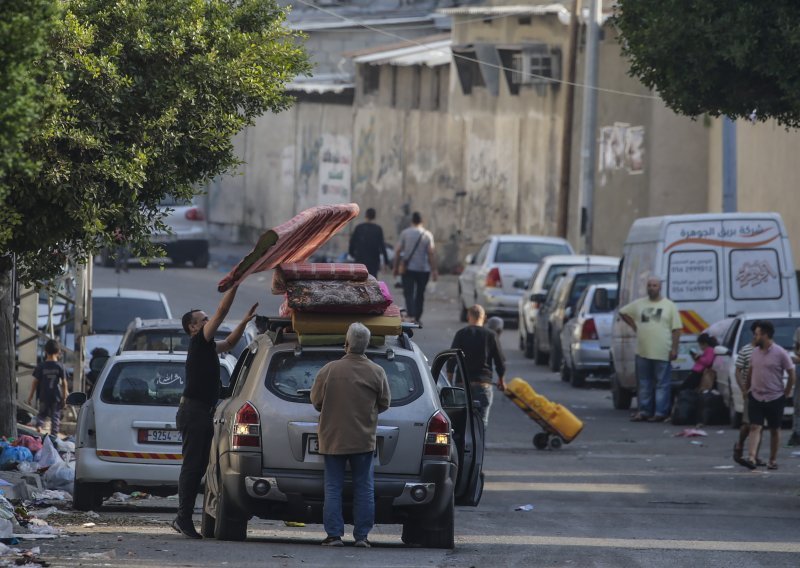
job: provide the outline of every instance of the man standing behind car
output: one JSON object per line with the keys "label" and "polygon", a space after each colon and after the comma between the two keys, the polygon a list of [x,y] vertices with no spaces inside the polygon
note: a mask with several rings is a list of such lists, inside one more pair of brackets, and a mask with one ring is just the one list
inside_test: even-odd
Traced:
{"label": "man standing behind car", "polygon": [[374,208],[367,208],[365,216],[367,220],[356,227],[351,236],[349,246],[349,253],[356,263],[365,264],[370,275],[377,277],[380,266],[381,255],[383,257],[385,266],[389,265],[382,227],[375,222],[376,212]]}
{"label": "man standing behind car", "polygon": [[324,456],[325,467],[324,480],[325,492],[323,512],[323,521],[327,537],[321,542],[323,546],[343,547],[344,523],[342,509],[342,495],[346,465],[349,460],[352,474],[354,535],[356,547],[369,548],[368,535],[374,524],[374,475],[373,454],[375,450],[378,414],[388,409],[390,404],[390,390],[384,369],[370,360],[364,355],[370,340],[370,332],[362,323],[352,323],[346,335],[344,357],[324,365],[317,374],[311,392],[311,402],[320,413],[318,429],[319,452]]}
{"label": "man standing behind car", "polygon": [[177,426],[182,436],[182,463],[179,478],[179,498],[178,513],[172,524],[172,528],[190,538],[202,538],[193,525],[192,516],[202,477],[207,467],[213,434],[212,416],[220,395],[219,354],[230,350],[240,339],[247,323],[254,317],[258,304],[254,304],[230,334],[223,341],[214,341],[215,333],[227,315],[234,300],[238,286],[234,286],[223,297],[214,316],[210,319],[203,310],[193,309],[183,315],[182,320],[183,329],[191,336],[187,356],[184,389],[176,417]]}

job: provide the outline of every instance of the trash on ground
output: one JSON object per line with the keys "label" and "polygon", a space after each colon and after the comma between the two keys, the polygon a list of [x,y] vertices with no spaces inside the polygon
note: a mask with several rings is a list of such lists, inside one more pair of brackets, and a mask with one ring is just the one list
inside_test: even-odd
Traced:
{"label": "trash on ground", "polygon": [[735,467],[732,465],[722,465],[718,466],[714,466],[713,469],[732,469]]}
{"label": "trash on ground", "polygon": [[522,505],[515,508],[514,510],[517,511],[531,511],[534,509],[534,505],[530,504],[525,504],[527,505]]}
{"label": "trash on ground", "polygon": [[114,492],[109,499],[111,501],[119,501],[124,502],[128,501],[131,497],[130,495],[120,492]]}
{"label": "trash on ground", "polygon": [[81,552],[79,555],[80,558],[87,559],[112,559],[116,558],[116,550],[112,549],[104,552],[93,553],[87,552]]}
{"label": "trash on ground", "polygon": [[32,518],[33,517],[40,519],[45,519],[54,514],[67,514],[54,506],[43,509],[30,511],[29,514]]}
{"label": "trash on ground", "polygon": [[674,434],[675,437],[707,437],[707,432],[701,429],[693,428],[687,428],[678,433]]}
{"label": "trash on ground", "polygon": [[72,500],[71,494],[65,491],[57,490],[46,489],[41,491],[36,491],[32,494],[34,499],[40,501],[49,501],[54,500],[59,501]]}
{"label": "trash on ground", "polygon": [[700,446],[704,446],[703,442],[694,440],[689,442],[693,445]]}
{"label": "trash on ground", "polygon": [[56,535],[61,533],[61,530],[50,525],[45,521],[41,519],[34,518],[30,519],[27,529],[28,528],[33,534],[44,535]]}
{"label": "trash on ground", "polygon": [[290,559],[294,557],[293,556],[288,554],[275,554],[271,556],[274,558]]}
{"label": "trash on ground", "polygon": [[96,526],[96,523],[92,522],[89,522],[82,524],[82,527],[85,528],[91,528]]}

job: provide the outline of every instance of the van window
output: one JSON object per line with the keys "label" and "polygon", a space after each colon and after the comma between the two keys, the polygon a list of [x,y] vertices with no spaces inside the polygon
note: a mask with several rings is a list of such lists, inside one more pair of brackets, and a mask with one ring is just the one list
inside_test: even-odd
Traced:
{"label": "van window", "polygon": [[708,301],[716,301],[719,297],[719,281],[717,252],[713,250],[692,250],[690,251],[676,251],[669,254],[667,296],[673,301],[689,301],[693,302]]}
{"label": "van window", "polygon": [[[266,387],[280,398],[294,402],[309,403],[308,395],[301,391],[311,388],[318,372],[325,364],[341,359],[344,352],[340,351],[303,351],[302,356],[295,356],[294,352],[279,352],[274,354],[270,363],[266,378]],[[410,403],[422,394],[421,379],[414,359],[398,355],[392,360],[387,359],[384,353],[368,353],[367,357],[373,362],[381,366],[386,373],[391,393],[391,407],[401,406]]]}
{"label": "van window", "polygon": [[773,249],[733,249],[730,253],[730,279],[731,297],[736,300],[763,300],[778,299],[782,297],[782,286],[779,260],[777,251]]}
{"label": "van window", "polygon": [[500,242],[496,250],[494,262],[499,263],[523,263],[534,264],[538,263],[547,256],[562,254],[570,254],[571,252],[567,246],[562,244],[527,242],[522,241],[520,242]]}
{"label": "van window", "polygon": [[[105,403],[114,404],[160,406],[178,406],[185,386],[185,363],[180,361],[161,362],[151,361],[124,362],[113,365],[102,387],[101,398]],[[220,378],[223,386],[227,386],[230,381],[230,375],[225,367],[220,366]]]}

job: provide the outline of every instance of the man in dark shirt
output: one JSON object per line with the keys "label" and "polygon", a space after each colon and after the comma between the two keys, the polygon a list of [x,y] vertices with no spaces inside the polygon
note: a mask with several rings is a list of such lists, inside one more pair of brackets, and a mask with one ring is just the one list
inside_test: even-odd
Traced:
{"label": "man in dark shirt", "polygon": [[366,265],[369,273],[376,278],[380,267],[380,257],[383,257],[385,265],[389,265],[382,228],[375,222],[376,212],[373,207],[366,210],[366,221],[356,227],[351,236],[349,246],[349,254],[354,258],[355,262]]}
{"label": "man in dark shirt", "polygon": [[[493,400],[492,379],[492,366],[496,371],[498,375],[497,389],[504,391],[505,360],[499,346],[496,333],[490,329],[484,328],[485,312],[482,306],[476,304],[468,309],[468,325],[457,332],[453,340],[451,348],[460,349],[464,352],[466,379],[469,383],[473,399],[481,403],[480,414],[486,428],[488,426],[489,412]],[[452,382],[452,367],[447,374]]]}
{"label": "man in dark shirt", "polygon": [[202,538],[193,525],[192,516],[202,477],[207,467],[213,434],[212,416],[220,395],[219,354],[230,350],[240,339],[247,323],[254,317],[258,304],[253,305],[232,332],[223,341],[214,341],[215,333],[227,315],[236,295],[237,285],[224,295],[214,316],[210,318],[202,310],[194,309],[184,314],[182,318],[183,328],[191,337],[186,360],[186,382],[176,418],[177,426],[182,435],[182,454],[183,458],[179,480],[179,497],[178,514],[172,524],[172,528],[190,538]]}

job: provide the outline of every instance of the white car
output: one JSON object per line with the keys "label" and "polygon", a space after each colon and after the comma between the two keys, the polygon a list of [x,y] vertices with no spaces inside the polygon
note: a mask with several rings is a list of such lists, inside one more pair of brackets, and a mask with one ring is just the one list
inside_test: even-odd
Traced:
{"label": "white car", "polygon": [[[794,332],[800,325],[800,316],[791,316],[785,312],[753,312],[739,315],[732,320],[720,344],[715,350],[717,354],[712,367],[717,372],[717,388],[730,411],[732,427],[739,427],[742,421],[743,403],[742,393],[736,380],[735,367],[739,351],[752,340],[753,335],[750,327],[756,320],[768,320],[775,326],[774,342],[792,354],[794,347]],[[793,399],[787,399],[784,411],[784,420],[791,420],[793,415]],[[784,381],[788,378],[784,374]],[[711,332],[710,328],[705,332]]]}
{"label": "white car", "polygon": [[596,255],[552,255],[543,259],[536,271],[530,279],[518,281],[518,286],[526,288],[519,298],[517,307],[519,323],[518,327],[519,339],[519,347],[524,353],[527,358],[534,358],[534,335],[537,315],[550,287],[558,276],[564,274],[570,267],[599,265],[606,266],[618,266],[620,259],[616,257]]}
{"label": "white car", "polygon": [[461,321],[466,321],[468,308],[475,304],[481,304],[489,315],[496,315],[508,317],[517,317],[519,299],[524,292],[514,284],[520,280],[529,280],[544,258],[553,255],[574,254],[570,244],[563,238],[528,235],[491,235],[482,245],[475,255],[467,255],[464,269],[458,279],[459,309]]}
{"label": "white car", "polygon": [[[181,435],[176,426],[176,413],[184,387],[186,352],[170,353],[133,351],[114,356],[108,360],[90,397],[78,391],[68,395],[67,404],[81,406],[76,427],[76,464],[73,503],[77,510],[91,510],[100,507],[104,499],[117,491],[128,493],[139,490],[163,497],[176,493],[181,463]],[[220,357],[220,376],[223,386],[228,386],[236,361],[231,355]]]}

